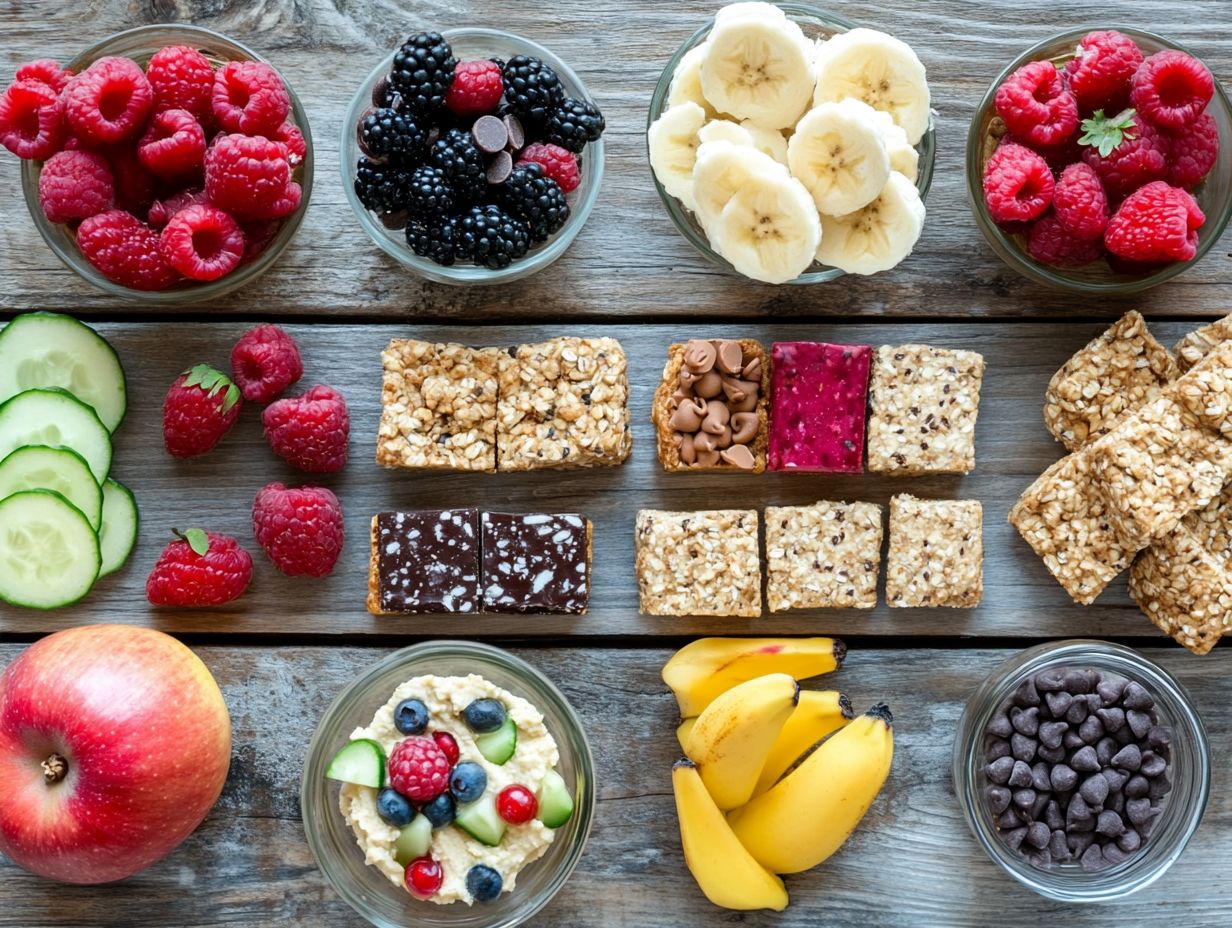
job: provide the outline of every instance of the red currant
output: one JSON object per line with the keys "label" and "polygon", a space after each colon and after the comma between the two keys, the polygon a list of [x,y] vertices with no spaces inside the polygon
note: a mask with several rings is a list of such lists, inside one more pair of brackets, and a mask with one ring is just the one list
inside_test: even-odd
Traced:
{"label": "red currant", "polygon": [[432,858],[425,856],[412,861],[405,870],[405,885],[410,893],[420,898],[427,899],[436,894],[441,888],[443,881],[443,870],[440,864]]}
{"label": "red currant", "polygon": [[434,732],[432,735],[433,740],[446,756],[451,766],[458,762],[460,755],[460,750],[456,740],[449,732]]}
{"label": "red currant", "polygon": [[514,784],[505,788],[499,793],[497,801],[497,810],[500,817],[505,821],[511,824],[523,824],[532,820],[538,811],[538,801],[534,794],[524,786]]}

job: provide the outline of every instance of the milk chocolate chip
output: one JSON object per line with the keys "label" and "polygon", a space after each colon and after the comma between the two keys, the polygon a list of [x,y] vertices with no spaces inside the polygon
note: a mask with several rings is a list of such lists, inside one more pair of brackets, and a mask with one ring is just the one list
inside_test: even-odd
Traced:
{"label": "milk chocolate chip", "polygon": [[761,360],[755,356],[747,357],[740,341],[720,339],[692,339],[685,344],[677,386],[672,395],[671,415],[667,424],[674,431],[673,441],[678,449],[681,463],[687,466],[713,466],[721,463],[742,470],[756,469],[756,456],[750,446],[756,441],[761,421],[756,411],[760,394]]}

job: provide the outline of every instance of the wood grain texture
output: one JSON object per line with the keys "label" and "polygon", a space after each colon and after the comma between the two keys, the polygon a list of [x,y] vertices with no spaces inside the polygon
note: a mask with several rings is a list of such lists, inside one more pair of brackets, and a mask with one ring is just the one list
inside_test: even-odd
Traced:
{"label": "wood grain texture", "polygon": [[[1196,316],[1219,311],[1232,277],[1227,234],[1200,265],[1150,295],[1097,302],[1033,285],[1003,265],[983,241],[968,208],[962,156],[970,117],[991,81],[1022,49],[1063,29],[1093,23],[1126,23],[1165,34],[1200,54],[1225,86],[1232,76],[1232,33],[1211,25],[1227,21],[1225,0],[1094,0],[1078,5],[1062,0],[1042,0],[1024,5],[952,0],[915,4],[852,0],[832,9],[862,25],[885,27],[914,46],[928,70],[937,122],[938,154],[926,228],[914,255],[891,273],[811,287],[772,287],[745,281],[710,264],[676,234],[651,184],[643,139],[647,107],[661,70],[675,49],[721,4],[719,0],[588,0],[554,12],[540,4],[469,0],[425,0],[412,8],[387,0],[252,0],[96,0],[66,4],[19,0],[5,4],[0,73],[36,56],[66,59],[115,31],[154,22],[192,22],[229,34],[269,57],[288,78],[307,106],[317,154],[316,186],[305,223],[292,247],[260,283],[196,311],[364,318],[476,321],[520,318],[622,318],[642,314],[678,317],[889,316],[927,318],[1053,316],[1115,312],[1129,307]],[[513,285],[461,289],[422,282],[381,254],[364,235],[343,198],[338,157],[342,115],[359,81],[407,32],[463,25],[492,25],[543,42],[576,67],[608,118],[608,167],[598,203],[582,233],[559,263],[533,278]],[[62,266],[40,240],[22,202],[17,160],[0,157],[0,309],[65,308],[93,314],[140,309],[95,291]]]}

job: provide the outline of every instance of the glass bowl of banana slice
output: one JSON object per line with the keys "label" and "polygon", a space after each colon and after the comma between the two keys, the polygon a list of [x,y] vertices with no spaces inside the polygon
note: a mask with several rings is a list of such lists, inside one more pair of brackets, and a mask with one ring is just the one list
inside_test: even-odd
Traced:
{"label": "glass bowl of banana slice", "polygon": [[654,184],[678,232],[707,258],[746,277],[769,283],[820,283],[848,274],[867,275],[889,270],[910,255],[922,231],[935,157],[935,134],[925,68],[908,44],[883,32],[862,27],[831,13],[800,3],[739,2],[723,7],[682,45],[664,68],[651,100],[647,128],[647,146]]}

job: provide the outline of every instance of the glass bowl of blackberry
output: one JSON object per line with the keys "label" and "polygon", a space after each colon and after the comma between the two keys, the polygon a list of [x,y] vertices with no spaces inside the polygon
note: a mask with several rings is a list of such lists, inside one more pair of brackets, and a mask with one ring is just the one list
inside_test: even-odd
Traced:
{"label": "glass bowl of blackberry", "polygon": [[1232,216],[1232,161],[1223,150],[1232,142],[1232,101],[1202,60],[1174,41],[1149,32],[1121,26],[1087,26],[1055,35],[1025,50],[996,77],[973,115],[966,144],[966,174],[969,202],[977,224],[993,251],[1011,268],[1030,280],[1053,288],[1094,295],[1116,295],[1144,291],[1184,273],[1216,245]]}
{"label": "glass bowl of blackberry", "polygon": [[412,35],[369,74],[356,92],[342,124],[341,161],[345,194],[363,229],[386,254],[426,279],[447,284],[488,284],[527,277],[559,259],[584,225],[598,195],[604,165],[603,118],[574,70],[545,48],[522,37],[492,29],[460,28]]}

